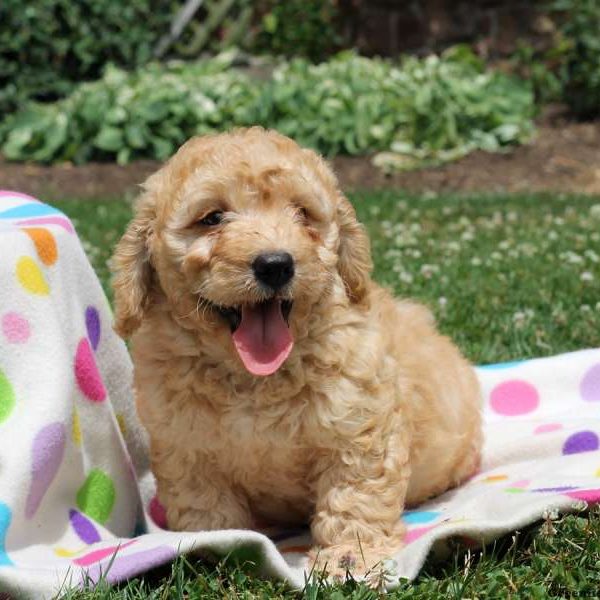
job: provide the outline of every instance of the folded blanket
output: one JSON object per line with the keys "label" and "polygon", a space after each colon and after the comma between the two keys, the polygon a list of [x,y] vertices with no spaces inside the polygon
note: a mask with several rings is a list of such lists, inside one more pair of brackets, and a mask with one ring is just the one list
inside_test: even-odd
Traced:
{"label": "folded blanket", "polygon": [[[0,592],[19,598],[50,598],[60,590],[100,579],[118,582],[171,560],[177,555],[197,548],[221,557],[242,546],[255,560],[260,575],[284,578],[294,586],[303,586],[310,536],[307,529],[270,532],[228,531],[184,533],[164,531],[164,511],[154,495],[154,483],[148,467],[146,438],[135,417],[131,390],[132,368],[125,346],[111,330],[111,313],[101,288],[69,220],[62,213],[26,195],[0,191],[0,539]],[[439,549],[450,536],[463,536],[479,544],[540,519],[549,510],[568,511],[600,500],[600,350],[586,350],[550,358],[479,367],[485,402],[485,448],[481,472],[466,484],[402,516],[408,528],[404,547],[394,557],[391,585],[401,577],[414,578],[434,543]]]}

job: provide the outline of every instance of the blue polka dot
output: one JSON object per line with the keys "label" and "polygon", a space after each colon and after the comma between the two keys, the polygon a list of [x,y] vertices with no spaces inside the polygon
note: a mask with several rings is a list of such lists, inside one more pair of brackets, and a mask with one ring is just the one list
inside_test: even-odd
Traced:
{"label": "blue polka dot", "polygon": [[486,370],[499,370],[512,368],[523,364],[528,361],[522,360],[516,361],[511,361],[478,366],[479,369]]}
{"label": "blue polka dot", "polygon": [[11,522],[11,517],[12,517],[10,508],[2,502],[0,502],[0,566],[6,566],[13,565],[12,561],[8,556],[5,549],[5,541],[7,532]]}
{"label": "blue polka dot", "polygon": [[403,521],[407,524],[418,524],[427,523],[432,521],[439,517],[441,513],[433,511],[406,511],[402,517]]}

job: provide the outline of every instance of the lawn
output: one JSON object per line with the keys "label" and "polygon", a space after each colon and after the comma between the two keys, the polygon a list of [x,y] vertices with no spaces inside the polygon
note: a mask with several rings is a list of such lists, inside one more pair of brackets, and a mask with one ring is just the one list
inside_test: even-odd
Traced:
{"label": "lawn", "polygon": [[[401,192],[355,193],[351,197],[371,236],[376,279],[399,294],[419,299],[435,310],[441,329],[453,337],[471,360],[478,364],[549,355],[600,344],[600,198],[564,195],[452,196],[428,194],[413,196]],[[403,585],[392,594],[392,598],[500,597],[521,596],[536,598],[596,596],[600,585],[600,511],[558,518],[505,538],[478,554],[457,547],[453,561],[443,562],[428,561],[416,583]],[[309,585],[302,595],[291,591],[282,584],[264,582],[246,575],[241,568],[225,567],[213,568],[180,560],[174,565],[110,591],[101,589],[70,595],[74,598],[309,598],[375,598],[377,593],[353,582],[331,587],[321,583]],[[73,219],[90,258],[110,298],[107,261],[130,216],[131,208],[120,200],[101,202],[67,200],[54,203]]]}

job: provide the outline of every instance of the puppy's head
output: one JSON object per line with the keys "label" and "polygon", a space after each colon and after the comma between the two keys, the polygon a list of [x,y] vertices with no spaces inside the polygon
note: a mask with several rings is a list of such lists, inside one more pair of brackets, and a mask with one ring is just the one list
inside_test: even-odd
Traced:
{"label": "puppy's head", "polygon": [[277,133],[255,128],[191,140],[159,171],[149,178],[137,205],[136,215],[120,242],[114,255],[115,329],[126,338],[139,326],[149,305],[159,296],[167,300],[176,318],[185,326],[220,341],[239,357],[247,370],[256,375],[274,374],[292,351],[294,339],[307,325],[315,306],[327,299],[334,287],[343,288],[350,302],[363,303],[367,292],[371,267],[368,239],[349,202],[338,190],[334,175],[318,156]]}

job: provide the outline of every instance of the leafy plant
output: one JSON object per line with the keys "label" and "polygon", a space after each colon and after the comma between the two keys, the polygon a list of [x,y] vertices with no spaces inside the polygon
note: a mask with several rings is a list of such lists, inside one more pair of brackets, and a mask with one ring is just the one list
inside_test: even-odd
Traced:
{"label": "leafy plant", "polygon": [[271,54],[287,56],[304,56],[313,61],[321,60],[330,54],[335,49],[340,47],[341,40],[338,31],[337,22],[340,18],[336,0],[288,0],[281,2],[274,0],[266,0],[258,4],[258,10],[263,13],[255,45],[257,50],[267,52]]}
{"label": "leafy plant", "polygon": [[73,88],[74,81],[98,78],[105,63],[110,61],[128,67],[134,67],[145,62],[151,57],[152,47],[160,35],[168,28],[172,15],[178,4],[175,0],[130,0],[126,2],[115,0],[37,0],[24,3],[20,0],[1,0],[0,5],[0,115],[10,111],[29,98],[47,100],[63,96]]}
{"label": "leafy plant", "polygon": [[562,15],[559,24],[559,30],[562,36],[565,47],[564,58],[561,72],[564,89],[564,99],[574,113],[581,118],[591,118],[600,116],[600,2],[596,0],[556,0],[552,6],[555,11],[559,11]]}
{"label": "leafy plant", "polygon": [[525,140],[532,131],[533,97],[529,86],[522,81],[497,72],[487,72],[476,57],[461,46],[438,57],[404,59],[401,64],[344,53],[318,66],[302,58],[280,65],[266,81],[251,79],[232,67],[233,51],[209,60],[192,63],[153,64],[129,74],[111,65],[99,81],[80,85],[69,97],[53,104],[32,104],[0,125],[0,146],[7,159],[49,162],[60,160],[83,162],[93,159],[117,159],[121,164],[138,157],[166,158],[189,136],[255,124],[272,127],[325,154],[347,153],[356,154],[392,150],[378,160],[387,165],[409,167],[429,162],[450,160],[478,148],[491,151]]}

